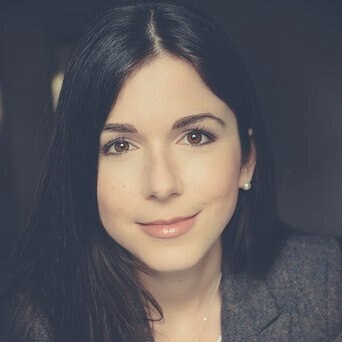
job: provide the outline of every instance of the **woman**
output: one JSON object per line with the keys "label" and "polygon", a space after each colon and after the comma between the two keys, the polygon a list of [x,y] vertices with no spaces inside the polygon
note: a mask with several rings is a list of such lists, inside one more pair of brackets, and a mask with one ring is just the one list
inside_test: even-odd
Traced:
{"label": "woman", "polygon": [[8,341],[241,341],[331,341],[338,338],[340,328],[339,295],[338,291],[340,252],[335,240],[295,233],[279,222],[276,209],[271,160],[252,85],[241,61],[219,24],[188,5],[178,2],[138,2],[134,1],[111,7],[98,14],[80,44],[67,68],[58,106],[54,132],[39,189],[38,201],[27,230],[20,242],[2,280],[3,340]]}

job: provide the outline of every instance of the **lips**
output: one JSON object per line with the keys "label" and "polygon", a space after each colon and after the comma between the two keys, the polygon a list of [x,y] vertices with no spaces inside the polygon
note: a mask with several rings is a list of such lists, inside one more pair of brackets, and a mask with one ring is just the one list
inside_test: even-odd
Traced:
{"label": "lips", "polygon": [[182,235],[189,231],[195,222],[198,213],[194,215],[187,217],[181,217],[175,218],[168,220],[158,220],[150,222],[144,223],[139,223],[140,228],[147,234],[152,237],[166,239],[170,238],[174,238]]}

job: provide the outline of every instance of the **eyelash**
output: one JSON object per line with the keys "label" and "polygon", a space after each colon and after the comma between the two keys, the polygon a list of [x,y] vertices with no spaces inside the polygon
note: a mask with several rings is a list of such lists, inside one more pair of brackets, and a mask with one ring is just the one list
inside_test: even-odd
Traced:
{"label": "eyelash", "polygon": [[[189,143],[188,145],[195,147],[198,147],[206,145],[216,141],[218,137],[214,134],[207,131],[207,129],[203,128],[193,128],[183,132],[183,136],[179,141],[183,140],[185,138],[190,134],[201,134],[205,136],[208,140],[207,142],[197,144],[193,144]],[[117,138],[112,140],[106,143],[103,147],[101,152],[105,155],[111,155],[109,156],[119,157],[128,152],[130,151],[119,152],[108,152],[109,150],[114,144],[119,143],[127,143],[131,145],[133,145],[127,141],[125,137],[119,137]]]}
{"label": "eyelash", "polygon": [[200,127],[198,128],[194,128],[187,130],[184,132],[183,133],[183,138],[180,140],[182,140],[191,133],[197,133],[204,135],[208,140],[208,141],[203,143],[197,144],[192,144],[190,143],[188,144],[194,147],[198,147],[209,144],[216,141],[217,140],[217,136],[214,134],[208,131],[206,128],[202,127],[200,129]]}

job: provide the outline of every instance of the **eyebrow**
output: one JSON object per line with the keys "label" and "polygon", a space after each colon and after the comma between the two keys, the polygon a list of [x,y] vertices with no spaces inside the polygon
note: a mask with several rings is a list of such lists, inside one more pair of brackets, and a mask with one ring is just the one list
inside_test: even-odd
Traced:
{"label": "eyebrow", "polygon": [[[208,119],[214,120],[224,127],[226,124],[222,119],[210,113],[202,113],[200,114],[190,115],[182,118],[178,120],[173,124],[172,129],[177,129],[182,128],[201,121]],[[127,123],[108,123],[104,125],[103,131],[117,132],[126,133],[138,133],[137,129],[131,124]]]}
{"label": "eyebrow", "polygon": [[190,115],[180,119],[176,121],[172,127],[172,129],[178,129],[192,124],[198,122],[202,121],[206,119],[211,119],[217,121],[222,127],[226,126],[226,123],[221,119],[210,113],[201,113],[203,114]]}
{"label": "eyebrow", "polygon": [[130,124],[126,123],[108,123],[104,125],[103,131],[117,132],[130,133],[136,133],[138,132],[134,126]]}

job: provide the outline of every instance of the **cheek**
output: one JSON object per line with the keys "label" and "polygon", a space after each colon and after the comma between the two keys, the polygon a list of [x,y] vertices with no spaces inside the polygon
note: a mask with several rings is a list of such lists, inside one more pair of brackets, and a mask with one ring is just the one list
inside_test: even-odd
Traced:
{"label": "cheek", "polygon": [[208,198],[214,198],[229,197],[229,194],[237,192],[239,187],[240,169],[240,154],[234,150],[229,153],[229,149],[223,149],[223,153],[219,151],[217,153],[213,153],[207,158],[197,160],[197,165],[195,159],[191,159],[192,167],[187,169],[192,171],[190,171],[187,177],[192,183],[191,187],[197,191],[202,191],[204,196],[205,192]]}
{"label": "cheek", "polygon": [[134,200],[132,185],[128,180],[127,174],[126,176],[111,172],[104,167],[99,169],[98,175],[97,194],[99,212],[102,223],[107,230],[115,226],[115,223],[124,219],[126,212],[135,204],[131,202]]}
{"label": "cheek", "polygon": [[188,177],[192,183],[191,187],[195,197],[199,198],[203,206],[207,209],[210,216],[213,219],[222,227],[228,223],[235,210],[239,191],[240,165],[240,156],[238,148],[230,150],[227,147],[223,149],[225,153],[212,154],[210,158],[196,167],[198,171],[194,170],[192,177]]}

